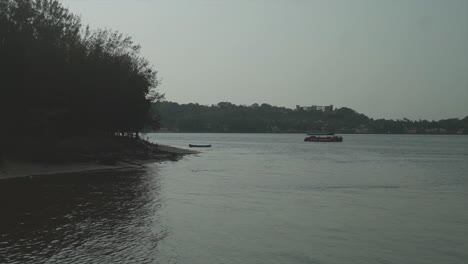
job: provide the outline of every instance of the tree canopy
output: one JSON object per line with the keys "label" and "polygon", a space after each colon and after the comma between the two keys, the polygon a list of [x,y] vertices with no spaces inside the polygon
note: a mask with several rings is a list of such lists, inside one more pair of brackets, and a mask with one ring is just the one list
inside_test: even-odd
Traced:
{"label": "tree canopy", "polygon": [[56,0],[0,0],[0,106],[1,138],[14,135],[56,136],[75,134],[137,132],[147,126],[157,126],[157,119],[150,109],[151,103],[163,97],[157,91],[158,81],[156,72],[145,58],[140,55],[140,47],[130,37],[109,29],[92,30],[82,25],[80,18],[65,8]]}

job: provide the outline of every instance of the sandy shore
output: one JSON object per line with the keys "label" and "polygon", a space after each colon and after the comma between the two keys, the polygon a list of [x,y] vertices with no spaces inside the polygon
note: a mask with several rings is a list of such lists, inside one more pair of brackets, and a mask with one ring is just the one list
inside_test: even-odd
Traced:
{"label": "sandy shore", "polygon": [[191,150],[174,147],[165,145],[158,145],[158,149],[165,152],[177,154],[182,155],[192,154],[196,154],[200,152],[192,150]]}
{"label": "sandy shore", "polygon": [[3,161],[0,167],[0,180],[4,179],[20,177],[24,177],[44,175],[68,173],[91,172],[115,170],[128,170],[144,168],[145,164],[153,163],[171,160],[175,160],[175,157],[178,157],[189,154],[195,154],[199,152],[195,151],[168,146],[162,145],[158,145],[158,149],[165,153],[163,154],[153,155],[153,158],[145,160],[136,160],[120,161],[112,165],[99,164],[98,162],[86,162],[67,164],[50,164],[27,162],[7,161]]}

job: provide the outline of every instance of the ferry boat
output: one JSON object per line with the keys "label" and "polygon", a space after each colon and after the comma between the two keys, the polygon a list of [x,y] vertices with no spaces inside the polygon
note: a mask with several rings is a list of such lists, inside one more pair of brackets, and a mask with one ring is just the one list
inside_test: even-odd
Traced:
{"label": "ferry boat", "polygon": [[308,135],[304,140],[304,141],[309,142],[343,142],[343,138],[341,136],[337,136],[332,133],[317,133],[315,134],[311,133],[306,134]]}

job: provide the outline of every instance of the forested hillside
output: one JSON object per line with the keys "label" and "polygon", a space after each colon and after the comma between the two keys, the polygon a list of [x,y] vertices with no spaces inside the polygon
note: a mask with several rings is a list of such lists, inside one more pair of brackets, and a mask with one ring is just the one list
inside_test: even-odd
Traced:
{"label": "forested hillside", "polygon": [[161,126],[163,130],[183,132],[210,132],[263,133],[303,133],[307,131],[345,133],[393,133],[448,134],[468,134],[468,117],[461,120],[456,118],[437,121],[418,120],[414,121],[406,119],[398,120],[373,119],[352,109],[344,107],[329,111],[294,109],[272,106],[268,104],[254,104],[250,106],[240,105],[224,102],[209,106],[196,104],[180,104],[172,102],[160,102],[152,105],[154,109],[158,111],[161,118]]}

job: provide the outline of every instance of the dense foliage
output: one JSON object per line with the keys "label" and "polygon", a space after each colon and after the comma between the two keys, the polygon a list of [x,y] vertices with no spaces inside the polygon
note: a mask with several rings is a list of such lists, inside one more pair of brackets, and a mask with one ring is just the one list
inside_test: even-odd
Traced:
{"label": "dense foliage", "polygon": [[272,106],[268,104],[254,104],[250,106],[232,104],[228,102],[223,102],[210,106],[195,104],[179,104],[172,102],[159,102],[152,106],[159,111],[161,118],[161,127],[170,131],[191,132],[239,132],[262,133],[278,132],[303,133],[307,131],[346,133],[409,133],[432,134],[447,134],[463,133],[468,134],[468,117],[461,119],[449,119],[437,121],[428,121],[424,120],[414,121],[406,119],[400,120],[372,119],[349,108],[345,107],[326,112],[314,110],[306,111]]}
{"label": "dense foliage", "polygon": [[151,103],[162,97],[155,90],[158,84],[156,73],[145,59],[140,56],[140,47],[133,42],[131,38],[110,30],[91,30],[81,24],[79,17],[71,13],[56,0],[0,0],[0,138],[4,139],[11,136],[28,135],[39,137],[59,137],[65,135],[113,134],[118,133],[137,133],[145,126],[158,124],[150,111]]}

